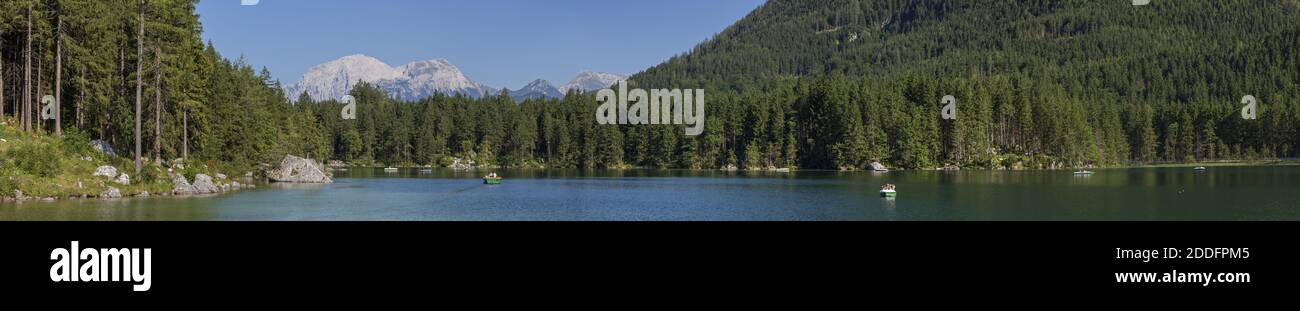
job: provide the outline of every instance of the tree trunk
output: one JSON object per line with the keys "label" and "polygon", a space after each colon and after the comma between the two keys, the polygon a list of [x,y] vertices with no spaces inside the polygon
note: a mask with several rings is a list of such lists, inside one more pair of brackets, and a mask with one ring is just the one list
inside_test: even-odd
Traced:
{"label": "tree trunk", "polygon": [[184,161],[188,161],[188,109],[183,110],[183,132],[182,153],[182,157]]}
{"label": "tree trunk", "polygon": [[62,44],[62,21],[61,16],[58,19],[58,24],[56,32],[56,52],[55,75],[55,97],[54,108],[55,130],[56,136],[62,137],[63,133],[61,127],[61,98],[62,100],[61,87],[62,56],[61,52]]}
{"label": "tree trunk", "polygon": [[141,157],[142,146],[141,145],[141,132],[142,98],[143,94],[142,83],[143,50],[144,32],[144,1],[140,0],[139,5],[138,34],[137,32],[137,58],[135,114],[134,122],[135,128],[134,134],[135,142],[134,158],[136,176],[139,176],[142,168]]}
{"label": "tree trunk", "polygon": [[84,120],[83,107],[86,101],[85,70],[83,65],[81,72],[83,78],[79,81],[80,82],[80,95],[77,103],[75,108],[76,128],[81,129],[84,125]]}
{"label": "tree trunk", "polygon": [[31,122],[30,118],[31,112],[31,69],[32,50],[31,46],[32,42],[32,8],[29,6],[26,24],[27,29],[26,38],[26,45],[24,51],[25,64],[24,75],[24,85],[21,122],[21,127],[24,131],[31,132]]}
{"label": "tree trunk", "polygon": [[[33,132],[43,132],[44,119],[41,115],[42,106],[43,90],[44,83],[43,78],[43,66],[41,58],[36,58],[33,56],[35,63],[33,67],[36,74],[36,79],[34,84],[35,90],[32,96],[31,108],[33,113],[29,118]],[[33,50],[33,55],[40,53],[45,51],[37,51]]]}
{"label": "tree trunk", "polygon": [[159,48],[155,46],[155,59],[154,66],[155,76],[154,74],[155,101],[154,105],[155,111],[155,115],[154,148],[153,152],[155,156],[155,163],[161,163],[161,143],[162,137],[161,132],[162,98],[161,65]]}
{"label": "tree trunk", "polygon": [[3,120],[4,116],[5,108],[5,91],[4,74],[3,65],[5,60],[3,56],[3,42],[4,32],[1,26],[0,29],[0,120]]}

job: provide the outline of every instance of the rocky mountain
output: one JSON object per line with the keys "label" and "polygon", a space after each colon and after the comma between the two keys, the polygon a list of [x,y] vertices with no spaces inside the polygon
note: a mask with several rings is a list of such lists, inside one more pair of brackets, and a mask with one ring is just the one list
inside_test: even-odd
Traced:
{"label": "rocky mountain", "polygon": [[596,72],[589,70],[584,70],[564,85],[559,87],[555,87],[548,81],[541,79],[534,80],[527,85],[517,90],[510,91],[511,97],[517,101],[521,101],[526,99],[547,98],[562,98],[571,90],[575,90],[583,92],[593,92],[597,90],[603,89],[615,84],[619,81],[628,78],[625,76],[602,72]]}
{"label": "rocky mountain", "polygon": [[470,97],[478,98],[490,93],[493,89],[477,84],[454,65],[444,59],[438,59],[413,62],[394,68],[379,60],[365,55],[352,55],[313,67],[296,83],[287,88],[286,95],[295,98],[304,91],[315,100],[339,99],[347,94],[356,83],[362,81],[375,84],[392,95],[404,100],[416,100],[440,92],[446,94],[463,94]]}
{"label": "rocky mountain", "polygon": [[573,88],[585,92],[590,92],[605,88],[615,84],[621,80],[627,80],[626,76],[602,72],[596,72],[589,70],[584,70],[558,90],[562,93],[566,93]]}
{"label": "rocky mountain", "polygon": [[305,92],[316,100],[339,99],[346,95],[358,81],[372,82],[400,78],[402,74],[380,60],[363,55],[351,55],[310,68],[297,83],[289,86],[286,91],[286,95],[295,100],[301,93]]}
{"label": "rocky mountain", "polygon": [[444,94],[463,94],[475,98],[490,94],[487,88],[474,82],[456,67],[443,58],[434,60],[413,62],[396,68],[401,74],[400,78],[377,81],[377,84],[392,95],[405,100],[417,100],[440,92]]}
{"label": "rocky mountain", "polygon": [[542,79],[538,79],[531,82],[527,85],[517,90],[513,90],[509,93],[514,100],[519,101],[529,99],[552,98],[562,98],[566,94],[561,89],[554,86],[548,81]]}
{"label": "rocky mountain", "polygon": [[[439,59],[412,62],[395,68],[377,59],[364,55],[352,55],[312,67],[297,83],[286,87],[286,96],[293,100],[305,91],[311,98],[318,100],[339,99],[346,95],[357,82],[373,83],[399,99],[413,101],[438,93],[449,94],[463,94],[472,98],[478,98],[499,93],[501,89],[476,83],[458,68],[445,59]],[[545,80],[538,79],[519,89],[510,91],[511,97],[517,100],[532,98],[561,98],[571,89],[589,92],[607,87],[627,77],[621,75],[584,70],[563,86],[557,87]]]}

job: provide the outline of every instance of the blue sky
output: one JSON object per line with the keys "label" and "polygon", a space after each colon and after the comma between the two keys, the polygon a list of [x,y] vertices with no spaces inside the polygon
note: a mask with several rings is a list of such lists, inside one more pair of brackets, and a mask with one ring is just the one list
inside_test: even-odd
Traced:
{"label": "blue sky", "polygon": [[559,86],[584,69],[625,74],[632,74],[683,52],[720,31],[761,4],[762,0],[446,0],[262,0],[255,6],[240,6],[240,0],[202,0],[197,7],[204,30],[204,39],[212,41],[223,55],[233,58],[243,55],[255,67],[265,66],[285,84],[294,83],[311,66],[353,54],[366,54],[395,66],[418,60],[446,58],[479,83],[495,87],[518,88],[537,78],[546,79]]}

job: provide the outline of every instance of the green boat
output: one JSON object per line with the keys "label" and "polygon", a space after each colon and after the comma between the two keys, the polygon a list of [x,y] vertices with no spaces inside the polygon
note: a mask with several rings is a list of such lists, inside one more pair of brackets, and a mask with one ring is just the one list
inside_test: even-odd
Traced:
{"label": "green boat", "polygon": [[890,198],[896,197],[898,193],[894,190],[881,190],[880,193],[881,197]]}
{"label": "green boat", "polygon": [[502,178],[484,178],[484,184],[493,185],[498,185],[502,183]]}

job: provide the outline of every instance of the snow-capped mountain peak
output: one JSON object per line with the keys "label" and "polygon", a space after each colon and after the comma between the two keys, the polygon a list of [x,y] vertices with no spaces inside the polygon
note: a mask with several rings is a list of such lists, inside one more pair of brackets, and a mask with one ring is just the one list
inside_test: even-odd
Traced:
{"label": "snow-capped mountain peak", "polygon": [[[315,66],[308,70],[297,83],[286,87],[286,94],[292,101],[305,91],[314,100],[337,100],[348,94],[357,82],[372,83],[398,99],[410,101],[418,100],[439,93],[450,95],[461,94],[474,98],[498,94],[498,89],[476,83],[456,66],[446,59],[441,58],[411,62],[395,68],[373,57],[359,54],[344,57]],[[590,92],[608,87],[627,77],[621,75],[584,70],[565,85],[558,87],[543,79],[538,79],[519,89],[510,91],[511,97],[517,100],[532,98],[562,98],[570,90]]]}
{"label": "snow-capped mountain peak", "polygon": [[597,72],[589,70],[584,70],[563,86],[559,88],[561,92],[566,93],[573,88],[585,92],[590,92],[606,88],[617,83],[618,81],[627,79],[627,76],[602,72]]}
{"label": "snow-capped mountain peak", "polygon": [[476,98],[483,96],[486,88],[476,83],[446,59],[437,59],[413,62],[394,68],[379,60],[368,56],[358,54],[348,56],[313,67],[296,83],[288,88],[286,94],[294,99],[304,91],[315,100],[339,99],[346,95],[357,82],[373,83],[385,90],[392,96],[406,100],[417,100],[437,92],[445,94],[455,94],[460,93]]}
{"label": "snow-capped mountain peak", "polygon": [[439,59],[412,62],[395,69],[401,73],[401,78],[378,81],[378,85],[392,95],[405,100],[417,100],[440,92],[444,94],[455,94],[460,93],[475,98],[483,96],[485,88],[475,82],[467,76],[457,67],[445,59]]}
{"label": "snow-capped mountain peak", "polygon": [[353,85],[360,81],[373,82],[386,79],[392,79],[400,77],[401,73],[382,61],[365,55],[357,54],[344,57],[315,66],[308,70],[297,83],[290,87],[286,94],[291,97],[296,97],[303,92],[307,92],[313,99],[323,100],[334,99],[340,99],[350,91]]}

